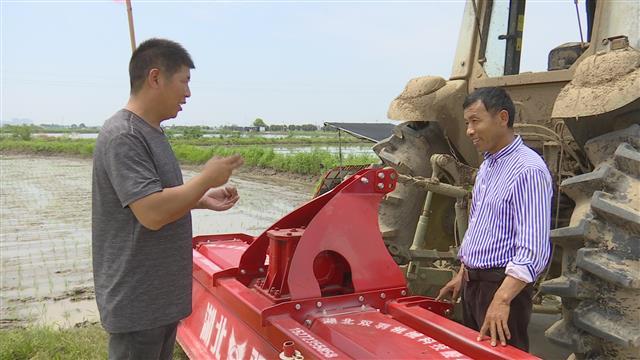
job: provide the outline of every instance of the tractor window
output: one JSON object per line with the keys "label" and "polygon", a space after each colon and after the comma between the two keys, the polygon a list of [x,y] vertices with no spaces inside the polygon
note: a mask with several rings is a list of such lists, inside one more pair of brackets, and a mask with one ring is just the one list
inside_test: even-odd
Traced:
{"label": "tractor window", "polygon": [[499,36],[507,33],[508,18],[509,12],[509,4],[506,2],[494,2],[491,11],[491,20],[489,26],[486,42],[485,60],[484,67],[486,74],[492,77],[504,75],[504,67],[506,51],[506,41],[499,39]]}
{"label": "tractor window", "polygon": [[[488,76],[493,77],[516,74],[526,72],[540,72],[568,68],[571,64],[583,50],[574,1],[550,2],[541,2],[512,0],[510,1],[493,1],[490,12],[491,16],[488,26],[484,31],[486,35],[483,67]],[[587,43],[587,4],[584,0],[578,2],[583,40]]]}
{"label": "tractor window", "polygon": [[571,1],[549,2],[537,2],[529,1],[526,5],[524,30],[522,36],[522,50],[520,62],[520,72],[537,72],[557,70],[568,67],[573,63],[586,47],[588,40],[586,2],[583,0],[578,2],[578,7],[582,32],[582,38],[585,44],[581,45],[581,38],[575,4]]}

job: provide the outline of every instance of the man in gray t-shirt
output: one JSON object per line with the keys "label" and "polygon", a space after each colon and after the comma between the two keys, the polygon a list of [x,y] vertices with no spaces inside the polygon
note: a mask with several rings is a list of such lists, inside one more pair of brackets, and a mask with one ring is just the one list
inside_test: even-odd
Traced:
{"label": "man in gray t-shirt", "polygon": [[130,63],[131,96],[125,108],[119,111],[105,122],[98,137],[94,154],[92,197],[92,238],[93,264],[96,298],[102,324],[109,334],[109,359],[171,359],[178,321],[188,316],[191,312],[192,230],[190,209],[201,208],[221,211],[231,208],[238,200],[237,192],[233,186],[219,187],[227,182],[233,170],[242,165],[242,159],[238,156],[209,160],[204,166],[202,172],[185,184],[177,160],[160,125],[162,121],[175,117],[190,94],[189,85],[190,71],[194,66],[189,54],[178,44],[168,40],[152,39],[142,43],[133,54]]}

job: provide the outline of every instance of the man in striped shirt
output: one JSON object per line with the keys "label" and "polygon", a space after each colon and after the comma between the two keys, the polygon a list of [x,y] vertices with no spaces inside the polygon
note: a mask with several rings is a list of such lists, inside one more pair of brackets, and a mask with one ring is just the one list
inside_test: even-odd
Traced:
{"label": "man in striped shirt", "polygon": [[445,298],[450,292],[455,302],[461,289],[465,325],[481,332],[478,341],[483,341],[484,335],[489,335],[493,346],[499,341],[503,346],[509,344],[528,351],[529,344],[527,330],[532,310],[532,285],[548,263],[551,251],[549,238],[551,211],[552,179],[542,158],[524,144],[520,136],[515,135],[513,128],[515,108],[508,94],[502,88],[482,88],[470,94],[463,104],[467,133],[478,150],[484,154],[484,160],[479,169],[473,191],[469,225],[459,252],[459,257],[462,263],[461,271],[439,292],[438,299]]}

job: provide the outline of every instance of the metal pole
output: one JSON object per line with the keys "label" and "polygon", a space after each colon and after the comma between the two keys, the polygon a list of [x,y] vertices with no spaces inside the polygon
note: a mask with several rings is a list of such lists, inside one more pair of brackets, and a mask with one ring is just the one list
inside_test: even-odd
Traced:
{"label": "metal pole", "polygon": [[133,18],[132,11],[131,0],[126,0],[126,3],[128,18],[129,29],[130,37],[132,52],[134,52],[136,48],[135,34],[134,29]]}
{"label": "metal pole", "polygon": [[[433,192],[432,190],[428,190],[421,214],[414,234],[414,238],[410,250],[424,249],[426,244],[426,238],[428,227],[428,225]],[[440,170],[435,160],[435,156],[431,156],[430,161],[432,166],[432,170],[431,179],[437,182]]]}
{"label": "metal pole", "polygon": [[339,147],[339,164],[341,168],[343,165],[342,147],[341,146],[341,131],[342,130],[338,129]]}
{"label": "metal pole", "polygon": [[431,209],[432,198],[434,193],[456,198],[455,211],[457,223],[457,229],[459,233],[463,237],[468,225],[468,215],[466,211],[466,198],[468,195],[468,191],[461,187],[439,182],[439,177],[441,170],[437,160],[440,155],[435,153],[430,159],[432,170],[431,178],[426,179],[422,178],[417,181],[411,179],[411,178],[401,174],[399,176],[400,179],[407,179],[428,190],[426,198],[416,228],[412,244],[409,250],[425,250],[426,239],[428,232],[428,225]]}
{"label": "metal pole", "polygon": [[429,220],[429,216],[431,212],[430,208],[431,206],[433,191],[428,191],[425,202],[423,206],[422,212],[419,218],[414,235],[414,238],[410,250],[421,250],[425,249],[428,225]]}
{"label": "metal pole", "polygon": [[576,11],[577,18],[579,29],[580,36],[581,42],[581,47],[585,48],[584,42],[583,33],[581,25],[580,12],[579,14],[578,0],[574,0],[575,7]]}

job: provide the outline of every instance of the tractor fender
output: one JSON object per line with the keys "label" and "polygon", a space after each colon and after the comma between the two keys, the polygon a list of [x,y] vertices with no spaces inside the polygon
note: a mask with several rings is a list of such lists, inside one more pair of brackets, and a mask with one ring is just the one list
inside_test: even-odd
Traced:
{"label": "tractor fender", "polygon": [[407,84],[403,92],[393,100],[389,107],[387,117],[393,120],[427,122],[438,122],[445,136],[458,154],[463,157],[459,160],[477,168],[481,162],[479,154],[466,134],[466,127],[464,122],[462,105],[467,94],[468,87],[466,80],[448,80],[435,76],[425,76],[412,79]]}
{"label": "tractor fender", "polygon": [[608,113],[628,105],[640,97],[640,51],[629,46],[623,49],[597,53],[586,58],[577,66],[573,79],[559,93],[555,102],[552,114],[552,118],[577,118],[588,117]]}
{"label": "tractor fender", "polygon": [[610,43],[622,42],[622,46],[613,48],[608,51],[601,51],[584,59],[577,67],[572,81],[563,87],[556,99],[552,113],[552,118],[563,119],[577,144],[582,148],[589,139],[614,131],[626,128],[634,124],[640,124],[640,119],[637,115],[640,108],[640,51],[629,46],[623,38],[613,39]]}

